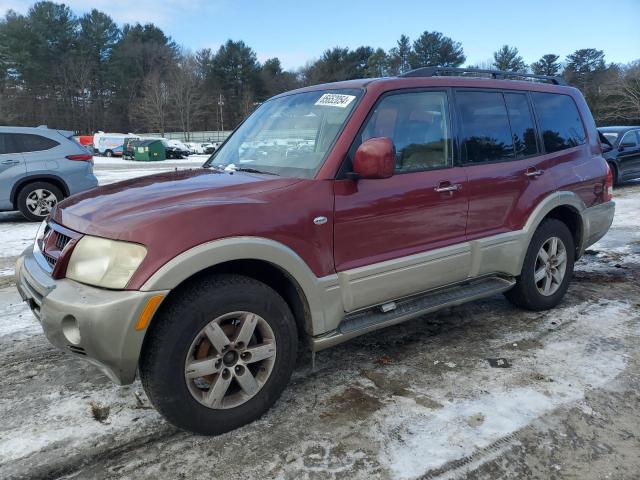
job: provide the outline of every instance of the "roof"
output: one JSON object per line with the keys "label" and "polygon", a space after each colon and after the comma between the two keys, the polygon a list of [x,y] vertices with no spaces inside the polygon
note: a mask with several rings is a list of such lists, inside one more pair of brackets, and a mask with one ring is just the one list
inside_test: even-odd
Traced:
{"label": "roof", "polygon": [[464,87],[472,88],[476,87],[487,88],[525,90],[546,92],[575,91],[574,87],[567,86],[550,83],[536,82],[524,79],[512,79],[492,78],[484,76],[458,75],[438,75],[434,76],[406,76],[359,79],[320,84],[301,88],[276,95],[271,98],[277,98],[294,94],[321,90],[374,88],[384,91],[403,88],[438,87]]}
{"label": "roof", "polygon": [[132,146],[137,146],[135,147],[144,146],[148,146],[154,143],[159,142],[161,143],[161,140],[157,139],[148,139],[146,140],[134,140],[129,144]]}

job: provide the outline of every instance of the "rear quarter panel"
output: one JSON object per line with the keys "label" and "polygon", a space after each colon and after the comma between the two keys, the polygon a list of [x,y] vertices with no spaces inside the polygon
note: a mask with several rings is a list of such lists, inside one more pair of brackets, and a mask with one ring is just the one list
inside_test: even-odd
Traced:
{"label": "rear quarter panel", "polygon": [[576,89],[572,89],[571,95],[577,106],[585,128],[586,136],[586,142],[582,145],[566,150],[552,154],[551,162],[557,186],[559,191],[569,191],[575,193],[582,201],[587,208],[605,202],[605,187],[608,170],[608,166],[603,156],[595,123],[590,111],[581,93]]}
{"label": "rear quarter panel", "polygon": [[85,149],[59,134],[46,136],[60,143],[58,146],[44,151],[28,152],[24,154],[26,169],[28,177],[36,177],[40,175],[47,175],[57,177],[65,183],[69,196],[97,186],[97,180],[93,173],[93,167],[91,162],[83,161],[74,161],[66,159],[66,155],[74,155],[87,153]]}

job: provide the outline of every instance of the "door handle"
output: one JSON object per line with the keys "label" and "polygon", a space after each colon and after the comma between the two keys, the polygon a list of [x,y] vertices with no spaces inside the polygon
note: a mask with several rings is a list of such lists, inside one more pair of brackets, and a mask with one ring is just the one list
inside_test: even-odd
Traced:
{"label": "door handle", "polygon": [[462,186],[459,184],[451,184],[448,182],[441,182],[438,187],[434,188],[435,192],[441,193],[452,192],[461,190]]}
{"label": "door handle", "polygon": [[544,174],[544,170],[538,169],[535,167],[530,167],[526,170],[525,175],[531,178],[534,178],[540,176]]}
{"label": "door handle", "polygon": [[20,163],[20,161],[16,160],[8,159],[10,160],[4,160],[0,162],[1,164],[6,165],[14,165]]}

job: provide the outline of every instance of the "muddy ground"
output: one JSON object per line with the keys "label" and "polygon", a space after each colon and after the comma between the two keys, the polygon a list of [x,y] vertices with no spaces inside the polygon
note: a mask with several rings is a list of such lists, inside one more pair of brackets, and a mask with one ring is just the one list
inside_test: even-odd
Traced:
{"label": "muddy ground", "polygon": [[[612,231],[578,262],[573,283],[561,307],[545,313],[521,312],[498,296],[431,315],[363,337],[317,355],[315,372],[307,355],[302,357],[291,384],[273,409],[259,421],[217,438],[198,437],[175,430],[151,409],[139,383],[121,388],[114,386],[96,368],[49,345],[30,311],[19,300],[13,276],[13,261],[35,233],[36,225],[23,222],[17,214],[0,214],[0,478],[93,478],[322,479],[415,478],[638,479],[640,468],[640,184],[636,182],[615,190],[618,210]],[[123,168],[104,165],[96,167],[102,183],[120,178]]]}

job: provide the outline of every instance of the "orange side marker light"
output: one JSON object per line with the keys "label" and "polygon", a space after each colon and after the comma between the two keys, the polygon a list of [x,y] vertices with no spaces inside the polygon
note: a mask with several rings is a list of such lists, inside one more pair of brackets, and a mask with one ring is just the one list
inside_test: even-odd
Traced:
{"label": "orange side marker light", "polygon": [[162,301],[165,295],[155,295],[148,300],[135,325],[135,330],[142,330],[146,329],[155,312]]}

